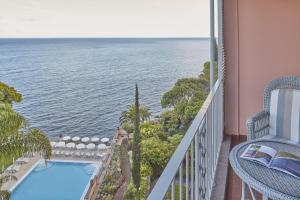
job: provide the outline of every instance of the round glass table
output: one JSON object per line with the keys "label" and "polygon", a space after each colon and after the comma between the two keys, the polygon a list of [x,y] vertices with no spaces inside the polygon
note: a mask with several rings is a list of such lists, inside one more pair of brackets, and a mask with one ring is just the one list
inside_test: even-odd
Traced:
{"label": "round glass table", "polygon": [[250,189],[251,195],[254,196],[251,189],[252,188],[259,192],[263,194],[263,199],[267,199],[269,198],[273,199],[288,200],[300,200],[300,178],[298,178],[280,171],[272,169],[252,161],[247,160],[240,158],[241,155],[250,144],[254,144],[267,146],[272,148],[276,150],[292,153],[300,157],[300,146],[287,141],[275,139],[259,139],[245,142],[238,145],[233,148],[230,154],[230,163],[235,173],[241,178],[243,182],[242,191],[242,200],[247,199],[246,186],[248,185]]}

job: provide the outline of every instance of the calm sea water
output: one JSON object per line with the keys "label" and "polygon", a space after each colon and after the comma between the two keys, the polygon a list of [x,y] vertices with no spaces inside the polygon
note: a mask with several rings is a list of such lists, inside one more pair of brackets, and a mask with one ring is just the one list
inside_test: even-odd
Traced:
{"label": "calm sea water", "polygon": [[209,40],[205,39],[0,39],[0,80],[16,88],[24,97],[22,103],[15,105],[15,109],[28,118],[31,126],[44,130],[51,138],[60,134],[69,135],[103,136],[112,137],[117,126],[120,113],[129,105],[134,102],[134,93],[135,83],[139,83],[141,103],[147,105],[151,110],[154,116],[161,112],[160,100],[163,94],[171,88],[178,78],[196,76],[201,72],[203,63],[209,59]]}

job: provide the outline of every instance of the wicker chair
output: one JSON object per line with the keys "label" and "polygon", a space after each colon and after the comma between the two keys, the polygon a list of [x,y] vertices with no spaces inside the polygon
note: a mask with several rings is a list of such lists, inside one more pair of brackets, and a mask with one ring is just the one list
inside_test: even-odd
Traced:
{"label": "wicker chair", "polygon": [[256,139],[270,134],[270,129],[272,128],[270,122],[270,113],[271,101],[272,91],[277,90],[284,89],[295,90],[299,90],[300,92],[300,77],[282,77],[271,81],[267,86],[264,91],[263,107],[263,111],[248,119],[247,121],[248,139]]}

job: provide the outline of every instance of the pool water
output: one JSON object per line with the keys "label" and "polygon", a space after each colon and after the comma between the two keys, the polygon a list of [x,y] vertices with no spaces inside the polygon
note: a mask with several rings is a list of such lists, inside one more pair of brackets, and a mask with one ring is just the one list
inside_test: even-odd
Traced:
{"label": "pool water", "polygon": [[42,162],[37,165],[12,191],[11,196],[11,200],[80,200],[83,194],[97,167],[97,165],[93,163],[86,163],[64,162],[55,162],[49,161],[46,165]]}

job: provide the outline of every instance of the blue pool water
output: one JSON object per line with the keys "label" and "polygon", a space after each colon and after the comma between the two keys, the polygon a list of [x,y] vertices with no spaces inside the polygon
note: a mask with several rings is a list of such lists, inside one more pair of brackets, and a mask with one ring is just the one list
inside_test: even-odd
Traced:
{"label": "blue pool water", "polygon": [[49,162],[46,166],[42,163],[38,164],[30,173],[12,192],[11,200],[80,200],[84,192],[86,187],[90,180],[93,174],[96,169],[96,164],[86,163],[53,162]]}

